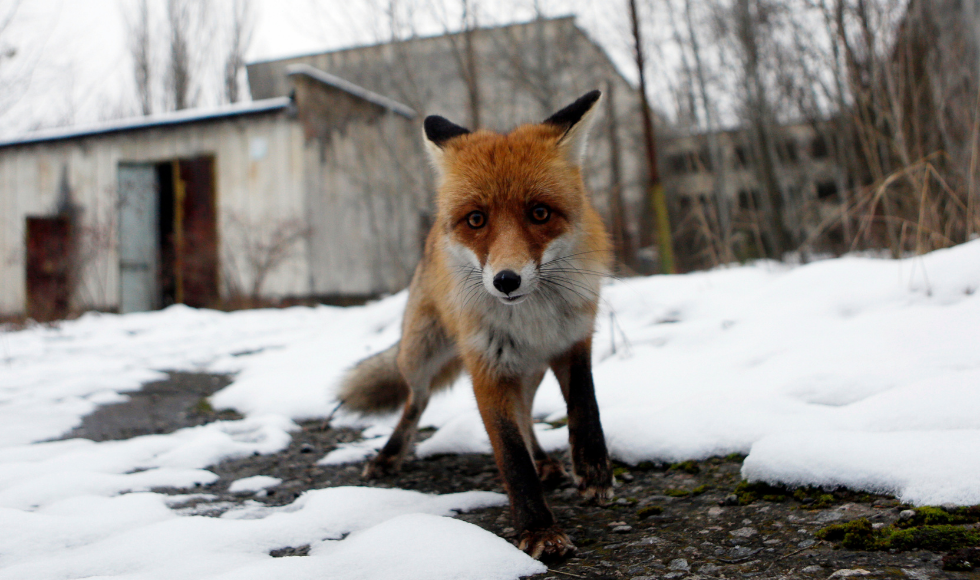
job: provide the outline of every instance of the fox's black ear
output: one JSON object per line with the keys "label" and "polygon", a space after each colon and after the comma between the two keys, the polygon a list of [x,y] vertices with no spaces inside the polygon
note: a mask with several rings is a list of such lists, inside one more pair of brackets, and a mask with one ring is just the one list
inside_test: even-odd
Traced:
{"label": "fox's black ear", "polygon": [[433,166],[440,179],[445,174],[445,153],[444,148],[447,142],[456,137],[471,133],[468,129],[459,126],[440,116],[427,116],[423,124],[426,148]]}
{"label": "fox's black ear", "polygon": [[568,106],[562,109],[547,119],[542,123],[556,126],[564,131],[558,142],[558,146],[563,149],[569,162],[579,166],[584,155],[588,132],[595,116],[596,106],[600,99],[601,93],[598,89],[587,93]]}
{"label": "fox's black ear", "polygon": [[441,116],[427,116],[424,121],[424,129],[425,135],[428,141],[440,148],[444,146],[445,142],[455,137],[462,135],[469,134],[469,130],[453,123]]}

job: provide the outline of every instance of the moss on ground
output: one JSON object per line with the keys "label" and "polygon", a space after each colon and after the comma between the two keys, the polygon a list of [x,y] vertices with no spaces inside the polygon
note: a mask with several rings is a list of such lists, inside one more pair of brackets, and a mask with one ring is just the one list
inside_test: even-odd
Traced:
{"label": "moss on ground", "polygon": [[690,474],[695,475],[701,472],[698,463],[692,460],[691,460],[671,464],[668,470],[677,471],[681,471]]}
{"label": "moss on ground", "polygon": [[[868,519],[862,518],[849,522],[830,525],[817,531],[815,535],[820,539],[836,543],[846,549],[867,551],[882,550],[911,551],[916,550],[947,551],[980,545],[980,532],[950,523],[928,523],[910,524],[908,520],[902,523],[902,528],[898,524],[876,529]],[[930,510],[920,518],[920,522],[951,521]]]}
{"label": "moss on ground", "polygon": [[647,518],[653,516],[661,515],[665,509],[661,506],[655,505],[648,505],[650,506],[645,506],[637,510],[637,517],[642,520]]}
{"label": "moss on ground", "polygon": [[680,497],[697,496],[706,492],[710,487],[705,484],[702,485],[690,490],[679,488],[669,488],[664,491],[665,495],[673,497]]}

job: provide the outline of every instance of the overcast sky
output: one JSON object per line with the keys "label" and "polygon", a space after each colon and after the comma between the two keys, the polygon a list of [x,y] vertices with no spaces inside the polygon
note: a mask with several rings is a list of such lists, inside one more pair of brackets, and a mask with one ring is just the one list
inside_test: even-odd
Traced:
{"label": "overcast sky", "polygon": [[[136,113],[132,66],[127,46],[127,21],[135,12],[136,0],[0,0],[0,24],[15,6],[11,23],[0,34],[0,55],[16,49],[15,57],[0,59],[0,136],[10,136],[41,127],[69,124],[87,124]],[[460,0],[252,0],[255,15],[253,37],[247,57],[251,61],[383,41],[392,36],[389,6],[397,6],[397,34],[437,34],[460,25]],[[575,14],[581,27],[607,50],[627,78],[636,77],[631,65],[625,0],[478,0],[478,24],[491,25],[532,19],[537,7],[548,16]],[[164,42],[163,15],[165,0],[151,0],[151,12],[156,12],[158,42]],[[230,13],[231,0],[213,0],[207,4],[216,20]],[[198,97],[199,107],[216,105],[217,96],[204,91]],[[660,58],[655,54],[653,68],[660,66]]]}

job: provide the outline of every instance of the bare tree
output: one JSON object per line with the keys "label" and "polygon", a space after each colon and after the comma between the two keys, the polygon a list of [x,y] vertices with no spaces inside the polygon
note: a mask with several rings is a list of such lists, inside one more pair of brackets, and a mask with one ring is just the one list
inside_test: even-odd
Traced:
{"label": "bare tree", "polygon": [[298,218],[280,220],[274,223],[270,229],[269,224],[253,222],[232,214],[229,219],[229,233],[235,240],[236,254],[228,256],[224,261],[228,270],[225,274],[225,279],[229,287],[229,292],[237,301],[246,298],[253,304],[258,304],[261,299],[262,288],[269,276],[285,263],[294,257],[298,249],[312,234],[312,229],[306,221]]}
{"label": "bare tree", "polygon": [[190,3],[186,0],[167,0],[167,21],[169,28],[169,35],[167,81],[167,86],[174,109],[179,110],[190,107],[191,59],[189,41],[191,22],[191,16]]}
{"label": "bare tree", "polygon": [[648,175],[648,206],[655,221],[655,230],[658,236],[658,246],[661,271],[668,274],[676,273],[672,235],[664,192],[658,169],[654,130],[650,108],[648,101],[645,68],[645,56],[641,32],[641,28],[635,0],[630,0],[629,4],[635,52],[634,55],[639,77],[641,110]]}
{"label": "bare tree", "polygon": [[128,47],[133,60],[133,69],[140,109],[143,115],[148,115],[152,113],[153,98],[152,89],[151,41],[149,8],[147,0],[139,0],[136,14],[132,21],[128,22]]}
{"label": "bare tree", "polygon": [[227,102],[234,103],[241,100],[239,80],[240,72],[245,65],[244,58],[251,40],[254,22],[251,0],[234,0],[232,6],[232,18],[228,50],[224,65],[224,95]]}
{"label": "bare tree", "polygon": [[430,11],[441,23],[451,47],[451,54],[455,62],[459,76],[463,81],[467,91],[468,125],[470,129],[475,130],[481,127],[481,109],[482,104],[480,84],[480,67],[476,56],[475,39],[479,25],[477,12],[478,4],[476,0],[461,0],[461,20],[462,30],[458,33],[453,32],[448,16],[435,2],[430,2]]}

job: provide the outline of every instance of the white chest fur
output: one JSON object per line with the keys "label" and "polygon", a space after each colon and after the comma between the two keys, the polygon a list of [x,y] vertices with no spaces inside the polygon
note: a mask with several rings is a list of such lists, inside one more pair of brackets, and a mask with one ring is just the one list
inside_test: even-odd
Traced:
{"label": "white chest fur", "polygon": [[512,306],[501,304],[496,300],[481,301],[482,312],[474,313],[481,318],[481,323],[473,334],[467,338],[470,347],[482,353],[489,364],[504,372],[520,374],[524,371],[539,367],[565,351],[573,344],[589,336],[593,330],[594,318],[587,310],[569,308],[567,304],[531,297],[527,302]]}

